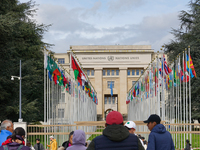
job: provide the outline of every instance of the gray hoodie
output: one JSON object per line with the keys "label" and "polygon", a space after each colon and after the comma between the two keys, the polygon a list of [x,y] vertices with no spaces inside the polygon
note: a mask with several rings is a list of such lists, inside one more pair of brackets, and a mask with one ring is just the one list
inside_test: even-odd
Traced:
{"label": "gray hoodie", "polygon": [[74,131],[72,142],[73,145],[67,148],[66,150],[86,150],[85,143],[86,139],[84,131],[80,130],[75,130],[77,131]]}

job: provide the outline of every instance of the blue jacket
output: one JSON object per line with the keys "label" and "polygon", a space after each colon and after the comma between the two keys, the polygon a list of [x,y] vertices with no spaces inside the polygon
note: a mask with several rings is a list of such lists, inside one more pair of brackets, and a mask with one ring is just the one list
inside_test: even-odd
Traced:
{"label": "blue jacket", "polygon": [[170,133],[167,131],[166,130],[165,126],[161,124],[157,124],[152,130],[149,136],[147,150],[175,150],[173,141]]}
{"label": "blue jacket", "polygon": [[0,147],[4,141],[6,141],[8,136],[13,134],[9,131],[7,130],[1,130],[0,139]]}

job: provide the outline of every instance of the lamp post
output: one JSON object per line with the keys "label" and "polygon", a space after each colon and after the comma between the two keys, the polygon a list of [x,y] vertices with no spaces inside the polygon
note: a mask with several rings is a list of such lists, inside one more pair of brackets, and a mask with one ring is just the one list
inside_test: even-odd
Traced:
{"label": "lamp post", "polygon": [[22,80],[21,75],[21,59],[20,62],[20,66],[19,75],[21,76],[17,77],[19,76],[11,76],[11,80],[14,80],[14,78],[18,78],[19,82],[20,80],[19,89],[19,117],[18,122],[22,122],[23,120],[21,117],[21,78]]}

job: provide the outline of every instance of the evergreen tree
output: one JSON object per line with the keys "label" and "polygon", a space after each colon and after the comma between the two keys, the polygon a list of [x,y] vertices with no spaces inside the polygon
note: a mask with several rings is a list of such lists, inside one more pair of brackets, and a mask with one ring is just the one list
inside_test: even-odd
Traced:
{"label": "evergreen tree", "polygon": [[26,3],[21,3],[16,0],[0,0],[0,73],[1,71],[0,80],[0,116],[0,120],[9,119],[13,121],[17,121],[19,117],[19,80],[15,79],[14,81],[11,81],[11,75],[15,76],[19,76],[19,61],[22,60],[22,116],[23,120],[28,122],[33,121],[43,120],[43,96],[43,82],[44,78],[43,71],[43,63],[44,59],[42,50],[43,46],[48,45],[42,41],[43,35],[46,30],[47,32],[48,26],[41,24],[37,24],[34,20],[30,19],[36,11],[34,10],[35,3],[30,1]]}
{"label": "evergreen tree", "polygon": [[181,11],[179,16],[180,24],[180,28],[178,29],[173,29],[171,33],[175,36],[175,40],[173,40],[169,43],[165,45],[165,51],[168,55],[169,62],[176,58],[176,57],[179,53],[183,54],[182,53],[188,46],[192,47],[190,52],[193,62],[197,76],[197,78],[193,78],[191,81],[191,90],[192,110],[192,119],[198,119],[200,122],[200,113],[199,115],[200,107],[200,81],[198,75],[199,77],[200,71],[200,61],[199,63],[200,55],[200,6],[200,0],[196,0],[194,1],[190,1],[189,4],[190,10],[188,11]]}

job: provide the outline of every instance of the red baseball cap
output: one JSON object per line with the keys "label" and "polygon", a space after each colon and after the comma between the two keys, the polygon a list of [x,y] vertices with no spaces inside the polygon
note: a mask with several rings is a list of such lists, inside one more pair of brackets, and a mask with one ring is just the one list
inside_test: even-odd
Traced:
{"label": "red baseball cap", "polygon": [[106,123],[110,125],[115,124],[119,124],[123,123],[123,117],[121,113],[117,111],[113,111],[109,113],[106,118]]}

